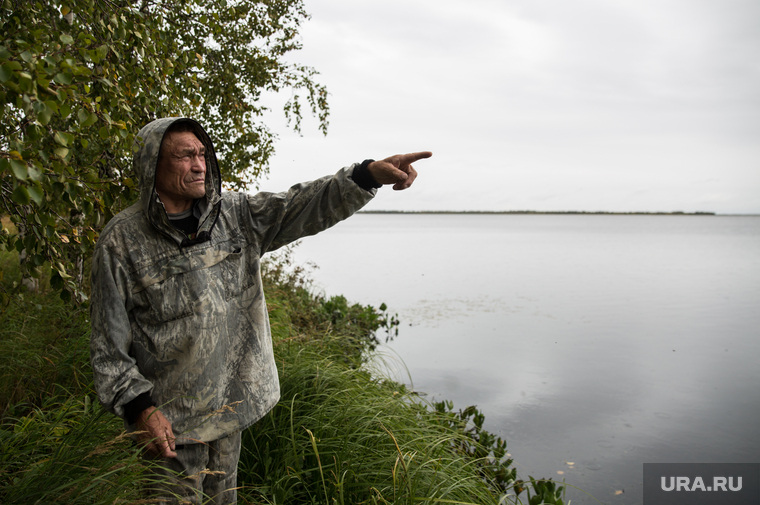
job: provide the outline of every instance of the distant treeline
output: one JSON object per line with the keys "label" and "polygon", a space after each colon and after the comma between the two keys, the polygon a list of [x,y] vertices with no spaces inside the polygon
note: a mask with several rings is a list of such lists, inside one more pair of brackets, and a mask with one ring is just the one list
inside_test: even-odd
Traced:
{"label": "distant treeline", "polygon": [[642,212],[644,211],[628,212],[594,211],[535,211],[525,210],[503,211],[492,211],[462,210],[458,211],[452,210],[404,211],[394,210],[367,210],[359,212],[369,214],[518,214],[523,215],[527,214],[550,215],[693,215],[698,215],[702,216],[707,215],[717,215],[713,212],[704,212],[700,211],[694,212],[673,211],[669,212]]}

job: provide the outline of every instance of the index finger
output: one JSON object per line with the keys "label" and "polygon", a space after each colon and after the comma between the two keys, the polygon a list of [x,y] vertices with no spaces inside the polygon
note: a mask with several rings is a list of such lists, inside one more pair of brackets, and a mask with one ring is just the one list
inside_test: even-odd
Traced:
{"label": "index finger", "polygon": [[403,163],[413,163],[419,160],[431,157],[433,153],[429,151],[420,151],[422,152],[411,153],[405,154],[401,156]]}

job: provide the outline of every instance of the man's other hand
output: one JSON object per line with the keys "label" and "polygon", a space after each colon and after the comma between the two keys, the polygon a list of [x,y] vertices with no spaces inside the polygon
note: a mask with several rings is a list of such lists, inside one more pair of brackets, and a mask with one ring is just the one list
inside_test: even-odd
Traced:
{"label": "man's other hand", "polygon": [[413,153],[392,156],[385,159],[373,162],[368,165],[367,169],[376,182],[380,184],[394,184],[393,190],[404,190],[411,186],[417,176],[416,170],[412,167],[412,163],[432,156],[432,152],[426,151]]}
{"label": "man's other hand", "polygon": [[148,452],[155,456],[173,458],[177,456],[176,452],[175,439],[170,421],[165,417],[161,411],[154,407],[149,407],[140,414],[136,423],[137,428],[141,433],[138,434],[138,442],[143,445]]}

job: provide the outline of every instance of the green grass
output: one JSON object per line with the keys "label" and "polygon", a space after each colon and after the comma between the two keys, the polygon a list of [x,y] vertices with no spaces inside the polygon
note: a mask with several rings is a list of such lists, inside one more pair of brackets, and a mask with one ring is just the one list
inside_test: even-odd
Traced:
{"label": "green grass", "polygon": [[139,455],[123,432],[121,421],[105,411],[96,400],[92,386],[88,355],[88,324],[86,310],[67,305],[54,293],[32,294],[10,296],[0,315],[0,468],[0,504],[111,504],[123,500],[136,502],[140,487],[148,478]]}
{"label": "green grass", "polygon": [[[401,385],[364,366],[381,338],[395,335],[398,319],[372,307],[351,304],[342,297],[323,298],[312,294],[303,268],[292,266],[287,255],[266,266],[266,292],[282,389],[282,400],[265,418],[244,432],[239,475],[239,504],[439,504],[562,503],[561,488],[550,482],[522,483],[513,470],[504,441],[482,429],[483,415],[473,408],[455,411],[450,403],[428,404]],[[0,315],[0,444],[0,504],[79,504],[148,503],[140,498],[140,489],[150,478],[139,452],[124,433],[121,421],[103,410],[94,396],[88,357],[89,326],[86,308],[63,303],[55,293],[30,294],[21,292],[8,297]],[[10,283],[18,283],[10,269],[0,283],[11,293]],[[3,269],[12,268],[12,256],[0,252]]]}
{"label": "green grass", "polygon": [[241,483],[261,490],[261,494],[273,503],[497,503],[501,491],[489,477],[481,460],[472,457],[466,448],[474,443],[462,429],[463,425],[428,408],[400,385],[374,378],[367,372],[354,370],[308,346],[280,351],[289,357],[282,364],[282,401],[267,417],[246,432],[241,467]]}
{"label": "green grass", "polygon": [[72,395],[81,397],[89,391],[91,378],[88,351],[89,324],[85,310],[67,305],[54,295],[24,293],[11,297],[7,305],[1,308],[2,314],[0,329],[0,416],[15,415],[36,406],[40,406],[51,398],[64,397]]}
{"label": "green grass", "polygon": [[2,446],[0,481],[0,501],[5,504],[110,504],[125,500],[134,503],[139,495],[139,487],[149,480],[138,454],[121,431],[121,423],[102,409],[89,395],[81,398],[57,396],[19,418],[6,418],[0,431]]}

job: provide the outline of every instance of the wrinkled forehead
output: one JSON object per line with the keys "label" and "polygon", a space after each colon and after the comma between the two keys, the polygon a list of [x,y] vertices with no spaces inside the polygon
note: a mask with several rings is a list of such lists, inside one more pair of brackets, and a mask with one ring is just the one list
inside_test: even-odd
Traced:
{"label": "wrinkled forehead", "polygon": [[204,153],[206,149],[204,145],[196,133],[192,131],[170,131],[165,134],[160,147],[160,156],[170,153],[174,154],[187,153]]}

